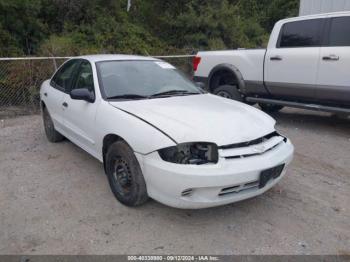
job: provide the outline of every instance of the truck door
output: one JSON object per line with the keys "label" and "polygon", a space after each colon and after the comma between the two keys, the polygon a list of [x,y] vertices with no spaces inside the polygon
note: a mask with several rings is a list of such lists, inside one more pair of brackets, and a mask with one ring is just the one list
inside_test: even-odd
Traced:
{"label": "truck door", "polygon": [[350,16],[342,16],[338,17],[332,17],[327,20],[327,39],[324,47],[322,47],[320,52],[319,71],[316,89],[316,97],[323,102],[329,102],[343,104],[350,104],[350,76],[349,72],[350,66]]}
{"label": "truck door", "polygon": [[319,19],[301,20],[284,23],[277,32],[273,32],[275,39],[271,39],[267,51],[265,59],[265,83],[268,89],[274,96],[286,98],[302,98],[306,100],[315,100],[315,88],[317,77],[320,50],[323,40],[324,23],[325,19]]}

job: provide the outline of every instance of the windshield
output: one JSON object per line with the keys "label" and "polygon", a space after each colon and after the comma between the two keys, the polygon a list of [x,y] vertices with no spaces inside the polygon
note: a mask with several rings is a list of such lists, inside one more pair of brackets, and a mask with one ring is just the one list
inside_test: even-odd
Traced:
{"label": "windshield", "polygon": [[173,66],[163,61],[146,61],[134,60],[132,61],[108,61],[98,62],[97,64],[99,75],[99,81],[104,94],[107,99],[119,98],[136,99],[149,98],[158,96],[169,96],[178,95],[199,94],[203,92],[183,75]]}

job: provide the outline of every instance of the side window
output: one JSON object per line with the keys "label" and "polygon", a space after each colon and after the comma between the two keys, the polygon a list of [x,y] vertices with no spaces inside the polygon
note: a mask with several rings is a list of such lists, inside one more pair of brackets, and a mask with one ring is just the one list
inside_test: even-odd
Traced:
{"label": "side window", "polygon": [[279,40],[277,44],[277,48],[285,48],[308,47],[316,47],[322,45],[322,35],[324,27],[324,19],[313,19],[311,20],[307,20],[291,22],[284,24],[282,27]]}
{"label": "side window", "polygon": [[70,88],[74,78],[74,75],[79,64],[79,60],[70,60],[64,64],[54,76],[51,81],[51,85],[56,88],[64,92],[68,92]]}
{"label": "side window", "polygon": [[72,88],[73,89],[87,88],[89,91],[94,92],[94,88],[93,75],[91,64],[87,61],[83,61],[80,65],[77,76],[75,84]]}
{"label": "side window", "polygon": [[350,46],[350,17],[348,16],[346,17],[340,17],[332,18],[331,20],[329,36],[329,46]]}

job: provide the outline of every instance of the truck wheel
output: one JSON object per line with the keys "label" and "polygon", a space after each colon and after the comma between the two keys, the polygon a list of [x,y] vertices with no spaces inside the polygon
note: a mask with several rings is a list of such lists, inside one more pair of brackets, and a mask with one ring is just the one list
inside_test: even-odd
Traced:
{"label": "truck wheel", "polygon": [[46,136],[49,141],[53,143],[59,142],[63,140],[64,138],[60,133],[55,130],[53,122],[49,113],[46,107],[44,108],[43,109],[43,122]]}
{"label": "truck wheel", "polygon": [[123,204],[127,206],[136,206],[140,205],[144,203],[148,200],[148,196],[145,181],[141,169],[137,160],[132,150],[124,141],[118,141],[109,146],[106,156],[106,171],[111,189],[116,198]]}
{"label": "truck wheel", "polygon": [[243,98],[239,92],[236,86],[227,85],[224,85],[220,86],[213,91],[213,94],[230,99],[231,99],[242,102],[243,100]]}
{"label": "truck wheel", "polygon": [[285,106],[270,104],[265,104],[259,103],[260,108],[264,111],[267,112],[271,113],[273,112],[277,112],[283,108]]}

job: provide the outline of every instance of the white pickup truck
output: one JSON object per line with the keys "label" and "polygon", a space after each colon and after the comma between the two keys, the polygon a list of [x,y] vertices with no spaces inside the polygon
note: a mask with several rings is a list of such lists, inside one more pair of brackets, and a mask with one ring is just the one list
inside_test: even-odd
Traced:
{"label": "white pickup truck", "polygon": [[288,106],[326,111],[337,113],[350,113],[350,11],[290,18],[278,21],[275,25],[270,37],[267,49],[235,50],[199,52],[193,60],[194,73],[194,82],[203,82],[209,92],[229,98],[253,104],[258,103],[265,111],[277,111],[284,106]]}

